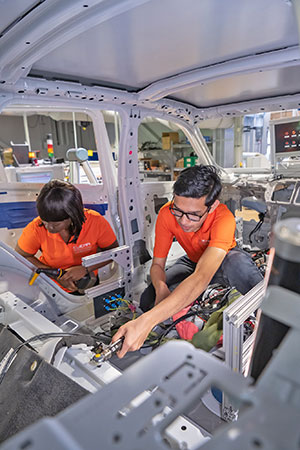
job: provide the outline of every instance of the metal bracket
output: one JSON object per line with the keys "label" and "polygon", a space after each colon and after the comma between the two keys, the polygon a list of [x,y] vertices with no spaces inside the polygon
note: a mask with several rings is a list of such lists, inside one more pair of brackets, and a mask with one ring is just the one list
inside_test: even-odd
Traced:
{"label": "metal bracket", "polygon": [[128,245],[122,245],[124,246],[117,247],[113,249],[97,253],[93,255],[87,256],[82,258],[82,265],[85,267],[90,267],[104,261],[112,260],[119,264],[123,269],[130,270],[130,255],[129,257],[130,250]]}
{"label": "metal bracket", "polygon": [[[240,297],[237,301],[232,303],[229,307],[224,310],[223,317],[223,344],[225,351],[225,364],[233,371],[237,373],[244,373],[250,358],[254,341],[254,333],[243,343],[243,323],[260,305],[265,292],[265,286],[264,279],[246,294]],[[225,420],[231,421],[236,419],[236,412],[232,407],[230,399],[224,393],[222,401],[222,415]]]}
{"label": "metal bracket", "polygon": [[[105,261],[113,260],[122,267],[123,271],[123,277],[119,279],[111,284],[112,289],[123,286],[125,287],[125,292],[128,293],[130,289],[130,284],[132,281],[132,269],[131,264],[130,249],[128,245],[124,245],[119,247],[101,252],[82,258],[82,265],[85,267],[92,267],[92,266]],[[103,286],[99,285],[85,291],[86,295],[90,298],[93,298],[103,293]],[[110,287],[106,284],[105,287],[105,292]]]}

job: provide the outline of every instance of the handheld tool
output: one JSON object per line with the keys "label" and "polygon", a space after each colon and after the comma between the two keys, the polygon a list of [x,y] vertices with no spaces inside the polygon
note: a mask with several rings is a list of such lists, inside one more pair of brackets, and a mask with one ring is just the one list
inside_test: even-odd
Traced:
{"label": "handheld tool", "polygon": [[29,285],[33,285],[33,284],[37,278],[40,273],[43,273],[54,279],[58,280],[62,277],[65,272],[63,269],[51,269],[41,268],[37,268],[34,273],[29,282]]}
{"label": "handheld tool", "polygon": [[[65,270],[60,268],[56,269],[48,268],[37,268],[29,281],[29,284],[31,287],[41,272],[52,278],[58,281],[66,272]],[[74,282],[79,292],[83,291],[95,285],[97,281],[97,278],[93,272],[88,272],[85,276],[78,280]]]}
{"label": "handheld tool", "polygon": [[110,344],[100,353],[96,353],[91,360],[93,362],[97,364],[97,366],[111,358],[115,353],[121,349],[124,339],[124,337],[122,337],[116,341],[115,342]]}

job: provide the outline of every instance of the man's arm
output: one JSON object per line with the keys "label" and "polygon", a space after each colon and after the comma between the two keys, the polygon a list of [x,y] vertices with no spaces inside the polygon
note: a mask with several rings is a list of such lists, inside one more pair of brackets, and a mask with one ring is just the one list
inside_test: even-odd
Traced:
{"label": "man's arm", "polygon": [[155,305],[159,303],[170,294],[170,292],[166,282],[165,266],[167,258],[160,258],[154,257],[150,271],[151,280],[155,290],[156,295],[155,300]]}
{"label": "man's arm", "polygon": [[215,247],[208,247],[199,260],[194,273],[181,282],[172,293],[153,308],[134,320],[127,323],[120,328],[113,338],[113,342],[123,336],[125,337],[122,348],[118,354],[119,357],[123,357],[128,351],[134,351],[140,348],[154,326],[172,316],[191,303],[198,298],[200,294],[204,291],[221,264],[226,255],[226,251]]}

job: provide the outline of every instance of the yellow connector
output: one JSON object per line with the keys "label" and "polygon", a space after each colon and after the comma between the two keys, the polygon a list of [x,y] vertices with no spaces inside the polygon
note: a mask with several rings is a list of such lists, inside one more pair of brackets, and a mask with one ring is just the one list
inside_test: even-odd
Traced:
{"label": "yellow connector", "polygon": [[30,287],[32,284],[33,286],[33,284],[39,275],[37,272],[34,272],[34,273],[29,282]]}

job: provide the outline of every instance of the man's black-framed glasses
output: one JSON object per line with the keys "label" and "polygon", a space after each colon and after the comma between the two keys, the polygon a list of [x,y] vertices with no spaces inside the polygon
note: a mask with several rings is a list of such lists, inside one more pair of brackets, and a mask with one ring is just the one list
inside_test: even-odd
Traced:
{"label": "man's black-framed glasses", "polygon": [[186,216],[188,220],[195,222],[199,222],[202,218],[206,214],[210,211],[210,207],[207,207],[207,210],[201,215],[195,213],[185,212],[175,206],[174,201],[173,199],[169,207],[170,212],[176,217],[181,218],[185,215]]}

